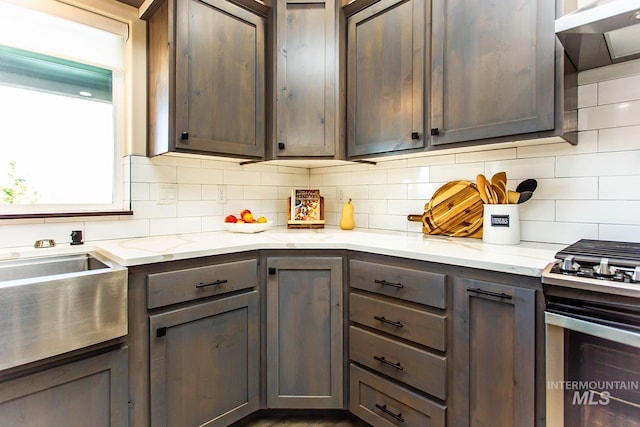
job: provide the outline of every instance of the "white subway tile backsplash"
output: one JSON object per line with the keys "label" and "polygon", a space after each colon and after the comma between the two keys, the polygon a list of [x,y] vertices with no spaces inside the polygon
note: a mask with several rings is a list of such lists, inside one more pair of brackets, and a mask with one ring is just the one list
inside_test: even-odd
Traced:
{"label": "white subway tile backsplash", "polygon": [[373,185],[369,186],[369,198],[374,199],[379,199],[396,200],[394,199],[407,200],[407,184],[387,184],[385,185]]}
{"label": "white subway tile backsplash", "polygon": [[600,224],[640,225],[640,201],[580,201],[560,200],[556,202],[556,221],[563,222],[576,222]]}
{"label": "white subway tile backsplash", "polygon": [[598,105],[598,86],[597,82],[592,84],[583,85],[578,87],[578,108],[592,107]]}
{"label": "white subway tile backsplash", "polygon": [[555,201],[551,200],[536,200],[532,199],[519,205],[519,214],[521,220],[536,221],[555,221]]}
{"label": "white subway tile backsplash", "polygon": [[490,150],[478,152],[460,153],[455,155],[455,163],[474,163],[480,161],[492,161],[501,160],[516,159],[516,148],[506,148],[508,149]]}
{"label": "white subway tile backsplash", "polygon": [[431,183],[408,184],[407,191],[407,195],[408,199],[429,200],[432,196],[435,191],[443,184],[441,183],[435,182]]}
{"label": "white subway tile backsplash", "polygon": [[150,200],[150,186],[155,184],[143,183],[131,183],[131,200]]}
{"label": "white subway tile backsplash", "polygon": [[189,168],[179,167],[177,170],[177,179],[179,184],[219,184],[223,183],[223,171],[215,169],[193,168]]}
{"label": "white subway tile backsplash", "polygon": [[149,201],[132,201],[132,209],[134,213],[134,219],[153,218],[160,218],[175,217],[177,214],[177,204],[159,204],[154,199]]}
{"label": "white subway tile backsplash", "polygon": [[[352,172],[350,184],[357,185],[363,185],[386,184],[387,182],[387,169],[375,169],[372,170]],[[343,183],[338,183],[337,185],[343,185]]]}
{"label": "white subway tile backsplash", "polygon": [[177,172],[176,167],[170,166],[161,166],[146,164],[142,164],[132,163],[131,168],[131,182],[166,183],[177,183]]}
{"label": "white subway tile backsplash", "polygon": [[178,200],[202,200],[202,185],[198,184],[178,184]]}
{"label": "white subway tile backsplash", "polygon": [[322,179],[321,182],[323,186],[351,185],[349,184],[356,183],[352,181],[352,172],[335,172],[333,173],[329,173],[325,175],[322,175]]}
{"label": "white subway tile backsplash", "polygon": [[273,199],[277,198],[278,192],[278,187],[272,186],[256,186],[248,185],[244,187],[244,197],[250,199],[264,200],[265,199]]}
{"label": "white subway tile backsplash", "polygon": [[149,235],[150,228],[149,219],[129,219],[131,218],[112,221],[86,222],[83,237],[85,241],[103,240],[127,238],[145,237]]}
{"label": "white subway tile backsplash", "polygon": [[640,226],[624,225],[600,224],[598,238],[602,240],[627,241],[630,242],[640,242]]}
{"label": "white subway tile backsplash", "polygon": [[598,83],[598,105],[603,105],[629,101],[640,100],[640,75],[626,77],[612,80],[609,80]]}
{"label": "white subway tile backsplash", "polygon": [[546,199],[551,200],[563,200],[580,199],[585,200],[598,198],[598,177],[577,177],[575,178],[554,178],[538,179],[538,185],[534,195],[536,200]]}
{"label": "white subway tile backsplash", "polygon": [[517,156],[519,159],[551,157],[563,155],[567,155],[598,152],[598,135],[597,131],[587,131],[579,133],[579,141],[578,145],[572,145],[565,142],[550,144],[527,146],[519,147],[517,150]]}
{"label": "white subway tile backsplash", "polygon": [[627,126],[640,125],[640,101],[628,101],[619,103],[581,109],[578,112],[578,129],[581,131],[585,130],[600,129]]}
{"label": "white subway tile backsplash", "polygon": [[432,165],[443,165],[455,163],[455,154],[450,154],[448,155],[429,155],[422,157],[414,157],[407,159],[407,167],[429,166]]}
{"label": "white subway tile backsplash", "polygon": [[430,167],[430,182],[446,182],[456,180],[468,180],[475,181],[477,174],[484,172],[484,163],[480,162],[474,163],[457,164],[445,165],[435,165]]}
{"label": "white subway tile backsplash", "polygon": [[[604,176],[599,178],[599,199],[604,200],[640,200],[640,175],[635,176]],[[640,170],[637,172],[640,174]]]}
{"label": "white subway tile backsplash", "polygon": [[554,176],[554,166],[555,162],[553,157],[541,157],[534,158],[494,161],[486,163],[484,170],[485,177],[489,178],[498,172],[502,171],[506,172],[508,179],[545,178]]}
{"label": "white subway tile backsplash", "polygon": [[565,244],[570,244],[575,242],[580,239],[598,239],[598,224],[591,224],[564,222],[521,221],[521,240],[526,241]]}
{"label": "white subway tile backsplash", "polygon": [[598,147],[598,151],[613,151],[636,150],[640,149],[640,126],[627,126],[618,128],[602,129],[599,132]]}
{"label": "white subway tile backsplash", "polygon": [[213,183],[236,184],[236,185],[243,184],[259,184],[261,180],[261,176],[260,172],[252,172],[244,170],[222,170],[223,177],[223,181],[211,182],[209,183]]}
{"label": "white subway tile backsplash", "polygon": [[556,162],[556,177],[576,177],[628,175],[637,174],[640,169],[640,150],[636,151],[616,152],[606,152],[600,153],[569,156],[558,156]]}
{"label": "white subway tile backsplash", "polygon": [[401,231],[407,231],[407,222],[406,215],[402,216],[396,215],[370,214],[369,217],[369,228],[376,229],[390,230]]}
{"label": "white subway tile backsplash", "polygon": [[214,215],[222,215],[223,211],[222,205],[209,201],[180,201],[177,206],[177,217],[181,218],[186,217],[198,217]]}
{"label": "white subway tile backsplash", "polygon": [[150,236],[156,236],[174,234],[196,233],[202,231],[201,221],[201,217],[191,217],[179,218],[173,218],[151,219],[150,222]]}
{"label": "white subway tile backsplash", "polygon": [[387,181],[389,184],[402,183],[410,183],[429,182],[429,167],[423,166],[421,167],[412,167],[397,169],[391,169],[387,170]]}

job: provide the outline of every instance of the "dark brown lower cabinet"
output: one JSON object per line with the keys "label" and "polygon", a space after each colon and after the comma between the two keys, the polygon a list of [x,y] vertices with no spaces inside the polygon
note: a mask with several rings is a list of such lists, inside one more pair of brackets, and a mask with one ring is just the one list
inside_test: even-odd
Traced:
{"label": "dark brown lower cabinet", "polygon": [[267,408],[326,409],[340,409],[344,408],[343,395],[343,327],[342,304],[342,257],[274,257],[267,259],[266,307],[267,355]]}
{"label": "dark brown lower cabinet", "polygon": [[453,427],[534,427],[535,420],[535,290],[465,278],[455,277],[454,282],[454,299],[453,412]]}
{"label": "dark brown lower cabinet", "polygon": [[398,385],[355,365],[350,364],[350,404],[349,408],[352,413],[374,426],[399,426],[444,427],[445,421],[446,407],[428,400],[423,396]]}
{"label": "dark brown lower cabinet", "polygon": [[0,383],[0,426],[41,427],[83,427],[87,426],[98,427],[115,427],[126,426],[128,422],[127,365],[127,347],[54,367],[15,379]]}
{"label": "dark brown lower cabinet", "polygon": [[174,309],[150,316],[150,393],[151,425],[155,427],[170,426],[226,426],[259,409],[259,364],[260,350],[258,303],[258,291],[245,293]]}

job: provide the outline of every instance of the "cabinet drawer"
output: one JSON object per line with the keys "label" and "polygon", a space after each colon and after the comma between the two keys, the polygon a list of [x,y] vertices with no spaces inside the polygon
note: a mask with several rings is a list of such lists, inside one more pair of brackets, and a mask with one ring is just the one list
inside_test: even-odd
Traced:
{"label": "cabinet drawer", "polygon": [[353,360],[423,391],[444,400],[446,399],[446,358],[416,348],[351,326],[350,331],[349,345],[350,357]]}
{"label": "cabinet drawer", "polygon": [[375,298],[351,293],[350,298],[350,320],[399,337],[440,350],[445,352],[446,332],[446,316],[439,315]]}
{"label": "cabinet drawer", "polygon": [[377,264],[358,260],[350,260],[350,286],[356,288],[439,308],[446,309],[445,288],[446,275],[407,268]]}
{"label": "cabinet drawer", "polygon": [[153,274],[148,274],[148,308],[154,308],[181,302],[230,292],[257,286],[257,259],[239,261]]}
{"label": "cabinet drawer", "polygon": [[446,407],[440,405],[352,364],[350,368],[350,390],[349,411],[374,426],[395,426],[399,425],[429,427],[445,427]]}

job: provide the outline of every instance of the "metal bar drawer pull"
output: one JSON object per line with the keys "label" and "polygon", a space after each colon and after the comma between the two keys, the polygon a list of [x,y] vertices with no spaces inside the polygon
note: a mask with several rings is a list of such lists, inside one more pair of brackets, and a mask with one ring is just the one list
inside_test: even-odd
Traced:
{"label": "metal bar drawer pull", "polygon": [[472,292],[477,294],[489,296],[506,299],[512,299],[512,296],[505,293],[500,293],[488,291],[478,288],[474,288],[472,289],[467,289],[467,292]]}
{"label": "metal bar drawer pull", "polygon": [[388,409],[386,404],[382,405],[380,405],[377,403],[374,405],[380,410],[386,414],[401,422],[405,422],[405,419],[403,418],[401,413],[396,414],[391,411]]}
{"label": "metal bar drawer pull", "polygon": [[400,362],[394,363],[387,360],[386,360],[384,356],[373,356],[373,358],[377,361],[387,365],[401,371],[404,369],[402,366]]}
{"label": "metal bar drawer pull", "polygon": [[374,319],[387,324],[395,326],[399,328],[402,328],[404,325],[399,321],[394,321],[386,319],[384,316],[374,316]]}
{"label": "metal bar drawer pull", "polygon": [[197,288],[204,288],[204,287],[220,285],[228,282],[228,280],[216,280],[216,281],[209,283],[200,283],[194,286]]}
{"label": "metal bar drawer pull", "polygon": [[374,282],[383,286],[388,286],[398,288],[404,288],[404,285],[401,283],[395,283],[389,282],[385,280],[381,280],[375,279]]}

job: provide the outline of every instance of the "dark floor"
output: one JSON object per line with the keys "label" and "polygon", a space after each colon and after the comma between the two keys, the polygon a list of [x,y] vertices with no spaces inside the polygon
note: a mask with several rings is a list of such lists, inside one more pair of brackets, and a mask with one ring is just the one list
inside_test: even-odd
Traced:
{"label": "dark floor", "polygon": [[272,414],[262,414],[240,425],[244,427],[273,427],[277,426],[300,427],[370,427],[368,424],[347,413],[345,414],[316,415],[292,414],[294,415],[280,414],[276,415]]}

